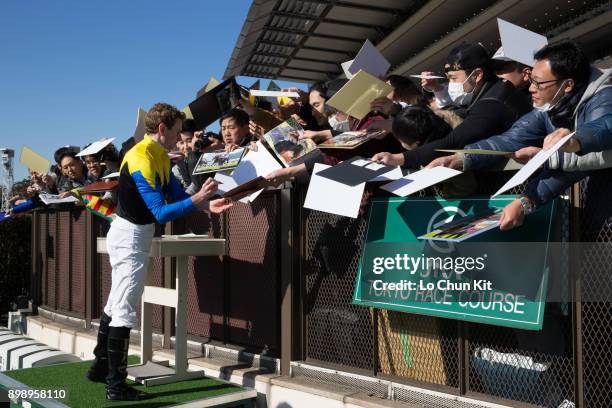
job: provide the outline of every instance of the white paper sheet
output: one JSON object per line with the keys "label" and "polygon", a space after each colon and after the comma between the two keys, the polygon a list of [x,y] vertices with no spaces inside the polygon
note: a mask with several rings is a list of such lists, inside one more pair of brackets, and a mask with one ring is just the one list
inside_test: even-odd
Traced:
{"label": "white paper sheet", "polygon": [[403,175],[401,169],[398,165],[395,169],[389,172],[373,178],[369,180],[369,182],[384,181],[389,181],[396,180],[400,179]]}
{"label": "white paper sheet", "polygon": [[120,174],[119,172],[114,172],[100,178],[103,179],[117,178],[121,175]]}
{"label": "white paper sheet", "polygon": [[250,94],[251,96],[262,97],[284,97],[299,98],[300,96],[297,92],[289,91],[279,91],[259,90],[250,90]]}
{"label": "white paper sheet", "polygon": [[350,73],[355,74],[360,70],[364,70],[374,76],[380,78],[384,77],[391,65],[374,45],[368,40],[366,40],[352,63],[348,69]]}
{"label": "white paper sheet", "polygon": [[[228,174],[220,172],[216,172],[214,179],[219,182],[217,193],[219,194],[223,194],[232,189],[238,186],[235,180]],[[259,190],[254,193],[239,200],[240,202],[244,203],[248,203],[253,201],[263,190]]]}
{"label": "white paper sheet", "polygon": [[140,108],[138,108],[137,114],[137,118],[136,127],[134,131],[133,138],[136,143],[140,142],[143,139],[146,132],[145,125],[145,121],[146,113],[147,113],[144,109]]}
{"label": "white paper sheet", "polygon": [[518,186],[524,182],[541,166],[564,144],[574,135],[574,131],[558,141],[554,146],[547,150],[541,150],[509,180],[492,196],[493,198],[514,187]]}
{"label": "white paper sheet", "polygon": [[544,36],[536,33],[498,18],[497,20],[502,46],[502,55],[494,56],[493,59],[503,59],[507,58],[532,67],[534,64],[534,53],[547,44],[549,40]]}
{"label": "white paper sheet", "polygon": [[79,200],[73,196],[69,196],[64,198],[62,198],[58,195],[42,193],[40,193],[39,196],[40,200],[44,203],[48,205],[52,204],[71,203],[77,203]]}
{"label": "white paper sheet", "polygon": [[429,169],[424,169],[417,171],[385,185],[381,186],[381,188],[394,194],[404,197],[458,175],[463,172],[440,166]]}
{"label": "white paper sheet", "polygon": [[316,163],[313,170],[304,205],[305,208],[316,210],[339,215],[353,218],[357,218],[365,186],[365,182],[353,187],[316,175],[317,173],[331,166]]}
{"label": "white paper sheet", "polygon": [[257,151],[249,150],[242,159],[239,164],[234,170],[231,176],[239,185],[247,182],[257,177],[266,175],[275,170],[282,168],[280,164],[259,140],[256,144],[257,146]]}
{"label": "white paper sheet", "polygon": [[97,154],[99,152],[115,140],[115,138],[109,138],[107,139],[102,139],[93,143],[89,146],[77,154],[76,155],[77,157]]}
{"label": "white paper sheet", "polygon": [[347,79],[349,79],[349,80],[354,76],[349,70],[350,67],[354,61],[354,59],[341,63],[341,65],[342,69]]}
{"label": "white paper sheet", "polygon": [[219,184],[219,190],[225,192],[237,186],[236,182],[235,181],[231,176],[231,171],[227,171],[229,172],[216,172],[214,178]]}
{"label": "white paper sheet", "polygon": [[431,75],[422,75],[412,74],[414,75],[410,75],[410,77],[421,79],[443,79],[445,78],[441,76]]}

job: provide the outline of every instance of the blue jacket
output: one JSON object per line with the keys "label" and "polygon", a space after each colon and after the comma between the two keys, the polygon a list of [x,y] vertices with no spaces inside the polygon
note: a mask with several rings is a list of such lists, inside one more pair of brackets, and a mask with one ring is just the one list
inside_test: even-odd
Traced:
{"label": "blue jacket", "polygon": [[551,169],[560,169],[566,172],[596,170],[612,167],[612,114],[608,114],[588,123],[577,129],[573,138],[578,140],[581,145],[581,150],[577,153],[561,153],[557,152],[549,159],[548,166]]}
{"label": "blue jacket", "polygon": [[[513,152],[528,146],[541,146],[544,138],[555,129],[547,113],[535,110],[520,118],[509,130],[502,134],[466,146],[466,148],[485,149]],[[575,128],[579,129],[585,124],[612,112],[612,87],[607,86],[611,70],[601,71],[593,68],[590,83],[576,109],[575,122]],[[560,195],[572,184],[591,174],[589,171],[582,171],[564,172],[563,170],[546,168],[527,185],[525,193],[537,206],[541,205]],[[464,170],[476,170],[490,167],[505,159],[499,156],[475,155],[464,155]],[[560,153],[550,159],[561,161],[564,153]]]}
{"label": "blue jacket", "polygon": [[576,154],[581,156],[590,153],[604,151],[612,149],[612,113],[609,113],[594,121],[590,122],[578,129],[573,137],[579,141],[581,146],[581,151]]}

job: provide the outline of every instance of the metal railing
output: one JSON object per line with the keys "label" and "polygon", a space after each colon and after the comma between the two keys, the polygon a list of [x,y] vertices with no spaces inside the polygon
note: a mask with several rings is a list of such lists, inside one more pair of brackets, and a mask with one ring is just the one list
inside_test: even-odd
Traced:
{"label": "metal railing", "polygon": [[[196,257],[189,259],[188,308],[189,334],[201,340],[225,343],[281,359],[281,372],[288,374],[291,361],[304,361],[310,364],[479,399],[519,406],[557,406],[564,398],[580,407],[609,407],[612,393],[606,383],[612,371],[611,308],[609,303],[581,302],[586,291],[611,291],[612,285],[609,274],[612,251],[608,246],[597,246],[599,253],[577,259],[566,256],[557,268],[574,302],[548,304],[543,331],[533,332],[355,306],[351,303],[358,262],[366,226],[365,215],[355,220],[303,208],[306,186],[297,185],[292,188],[267,191],[250,206],[236,205],[223,217],[211,217],[201,212],[167,225],[165,233],[197,232],[227,239],[228,254],[223,257]],[[98,317],[110,286],[110,268],[107,257],[95,254],[95,238],[106,234],[108,223],[82,210],[36,211],[33,224],[34,276],[39,276],[41,287],[35,298],[38,304],[91,321]],[[559,240],[610,242],[612,224],[590,210],[585,210],[585,185],[576,185],[562,207],[557,224]],[[544,373],[529,375],[520,370],[488,370],[477,363],[475,354],[483,348],[529,357],[548,366]],[[156,284],[171,286],[173,270],[171,261],[154,260]],[[155,315],[154,326],[167,337],[172,336],[172,311],[160,308]],[[588,194],[605,193],[612,200],[612,191],[603,183],[589,185]],[[479,185],[494,186],[502,181],[490,174],[478,176]],[[393,393],[395,399],[410,401],[410,392]],[[366,198],[382,191],[368,188]],[[410,347],[409,362],[405,350],[407,342]],[[362,216],[368,211],[363,201]],[[480,187],[479,194],[491,193]]]}

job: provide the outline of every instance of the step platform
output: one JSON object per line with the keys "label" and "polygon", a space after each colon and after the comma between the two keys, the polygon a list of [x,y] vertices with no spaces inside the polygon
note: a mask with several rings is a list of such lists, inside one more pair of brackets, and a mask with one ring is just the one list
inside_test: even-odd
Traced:
{"label": "step platform", "polygon": [[[35,368],[8,371],[0,373],[0,406],[7,401],[8,390],[54,390],[55,394],[61,392],[64,398],[39,398],[21,395],[11,401],[11,406],[24,406],[57,408],[72,407],[105,407],[114,404],[105,400],[105,384],[90,382],[84,377],[92,361],[83,361],[75,363],[67,363]],[[130,407],[167,407],[171,406],[190,407],[231,407],[254,408],[257,393],[254,389],[235,385],[225,381],[207,377],[201,377],[167,384],[146,386],[127,380],[129,384],[154,396],[153,399],[131,403]],[[141,366],[145,373],[134,373],[145,380],[153,376],[163,377],[174,374],[174,369],[158,363],[149,363]],[[138,364],[138,358],[130,357],[128,364]]]}

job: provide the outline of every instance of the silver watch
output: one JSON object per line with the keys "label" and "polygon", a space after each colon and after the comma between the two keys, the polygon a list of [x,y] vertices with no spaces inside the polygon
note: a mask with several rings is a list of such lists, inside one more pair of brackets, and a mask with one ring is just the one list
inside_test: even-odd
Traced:
{"label": "silver watch", "polygon": [[534,212],[535,208],[534,204],[532,202],[528,197],[524,196],[519,196],[519,200],[521,204],[523,212],[524,215],[528,215]]}

